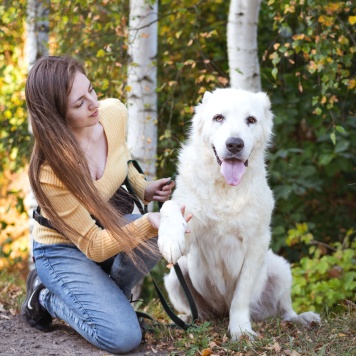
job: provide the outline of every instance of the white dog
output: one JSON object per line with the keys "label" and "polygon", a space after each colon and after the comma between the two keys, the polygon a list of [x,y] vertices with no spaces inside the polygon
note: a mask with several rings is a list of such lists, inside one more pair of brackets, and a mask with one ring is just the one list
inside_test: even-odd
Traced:
{"label": "white dog", "polygon": [[[285,320],[298,322],[305,325],[320,321],[319,315],[312,312],[297,315],[291,305],[291,271],[287,261],[273,253],[269,248],[271,236],[270,229],[271,216],[274,205],[273,195],[267,183],[264,155],[272,134],[273,119],[269,97],[264,92],[256,93],[235,89],[217,89],[212,93],[206,92],[201,103],[196,109],[189,138],[180,151],[177,184],[172,201],[167,201],[161,209],[161,225],[159,231],[158,245],[163,256],[169,263],[175,263],[179,258],[179,264],[194,296],[201,320],[229,316],[229,330],[233,341],[246,333],[251,339],[256,335],[251,326],[251,319],[255,321],[278,315]],[[165,278],[165,285],[174,308],[188,318],[190,309],[173,269]],[[189,224],[190,234],[185,235],[186,225],[180,210],[181,205],[186,205],[186,213],[194,215]]]}

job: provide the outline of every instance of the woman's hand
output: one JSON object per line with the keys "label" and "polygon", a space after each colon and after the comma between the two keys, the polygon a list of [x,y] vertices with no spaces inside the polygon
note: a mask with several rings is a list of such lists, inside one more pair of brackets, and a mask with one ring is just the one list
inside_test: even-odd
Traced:
{"label": "woman's hand", "polygon": [[160,213],[156,212],[152,213],[148,213],[148,220],[152,227],[156,228],[158,231],[160,224]]}
{"label": "woman's hand", "polygon": [[[153,212],[155,213],[148,213],[148,220],[152,227],[156,228],[158,231],[160,224],[161,214],[157,212]],[[184,216],[185,214],[185,206],[181,206],[181,211],[182,215],[185,219],[186,223],[187,223],[191,220],[192,216],[192,214],[190,214],[186,217]],[[190,233],[190,229],[189,231],[186,227],[185,233]]]}
{"label": "woman's hand", "polygon": [[[193,216],[194,215],[190,214],[186,217],[185,216],[185,206],[183,206],[185,205],[181,206],[181,211],[182,215],[185,219],[185,220],[187,224],[191,219]],[[190,233],[190,230],[186,229],[185,233]]]}
{"label": "woman's hand", "polygon": [[170,200],[165,203],[161,209],[160,213],[161,215],[160,220],[160,224],[158,232],[158,242],[157,240],[158,247],[163,257],[169,264],[176,263],[181,256],[185,255],[187,251],[186,234],[190,232],[188,228],[187,223],[192,217],[191,213],[185,218],[185,207],[179,205],[175,200]]}
{"label": "woman's hand", "polygon": [[170,179],[172,178],[163,178],[156,181],[150,182],[145,189],[144,200],[149,202],[152,201],[164,202],[168,200],[172,192],[172,188],[175,186],[175,182]]}

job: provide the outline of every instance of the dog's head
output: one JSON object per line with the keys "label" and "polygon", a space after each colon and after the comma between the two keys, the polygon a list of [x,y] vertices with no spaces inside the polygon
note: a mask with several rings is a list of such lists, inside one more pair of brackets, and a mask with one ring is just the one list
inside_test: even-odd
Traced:
{"label": "dog's head", "polygon": [[193,139],[201,141],[211,149],[212,156],[220,166],[220,170],[227,183],[231,185],[238,185],[251,159],[263,154],[268,144],[272,134],[272,124],[273,115],[270,110],[271,104],[267,95],[263,92],[255,93],[239,89],[228,88],[226,89],[218,89],[213,92],[206,92],[201,103],[196,108],[196,112],[193,119],[193,124],[192,131]]}

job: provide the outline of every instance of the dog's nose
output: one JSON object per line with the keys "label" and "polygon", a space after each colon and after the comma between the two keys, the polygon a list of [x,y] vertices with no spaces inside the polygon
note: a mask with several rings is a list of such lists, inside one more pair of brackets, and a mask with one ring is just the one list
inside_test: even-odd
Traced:
{"label": "dog's nose", "polygon": [[244,147],[244,141],[242,140],[243,139],[231,137],[233,138],[229,138],[226,142],[226,148],[232,153],[236,153],[241,151]]}

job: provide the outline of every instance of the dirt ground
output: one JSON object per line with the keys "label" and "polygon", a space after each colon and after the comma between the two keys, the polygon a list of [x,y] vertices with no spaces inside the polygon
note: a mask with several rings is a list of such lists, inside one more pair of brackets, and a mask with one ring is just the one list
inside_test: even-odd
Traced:
{"label": "dirt ground", "polygon": [[[12,316],[2,312],[0,315],[0,355],[5,356],[15,355],[28,356],[63,356],[61,355],[72,356],[82,355],[89,356],[108,356],[112,355],[93,346],[83,338],[75,331],[67,325],[61,322],[54,320],[54,330],[49,333],[44,333],[35,329],[28,327],[19,315]],[[170,353],[160,353],[148,346],[143,342],[137,350],[125,355],[166,355]]]}

